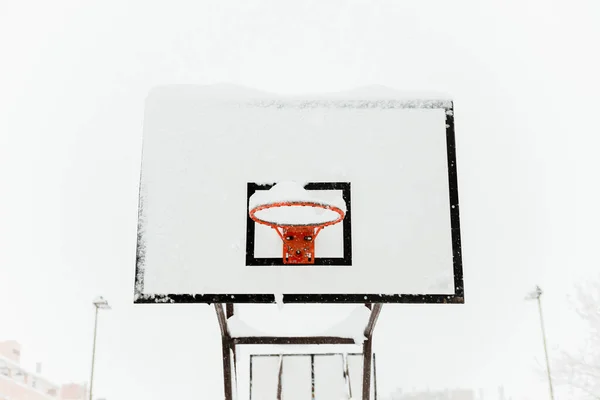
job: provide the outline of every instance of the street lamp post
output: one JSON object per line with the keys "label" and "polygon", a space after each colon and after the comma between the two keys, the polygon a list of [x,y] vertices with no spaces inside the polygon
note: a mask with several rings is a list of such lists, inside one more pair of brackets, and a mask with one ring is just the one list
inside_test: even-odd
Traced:
{"label": "street lamp post", "polygon": [[94,368],[95,362],[96,340],[97,335],[98,315],[99,309],[110,309],[108,302],[104,298],[100,296],[93,301],[93,305],[95,306],[95,318],[93,340],[92,358],[91,371],[89,393],[89,400],[93,400],[93,388]]}
{"label": "street lamp post", "polygon": [[527,299],[532,300],[534,299],[537,300],[540,319],[541,329],[544,349],[546,364],[550,395],[551,400],[554,400],[554,395],[552,379],[547,347],[546,335],[543,317],[541,301],[541,297],[543,293],[542,289],[538,286],[536,286],[536,290],[528,295]]}

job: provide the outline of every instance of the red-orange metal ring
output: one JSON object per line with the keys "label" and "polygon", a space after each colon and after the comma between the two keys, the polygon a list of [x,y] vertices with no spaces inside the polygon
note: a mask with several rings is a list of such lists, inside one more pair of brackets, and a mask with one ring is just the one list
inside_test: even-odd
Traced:
{"label": "red-orange metal ring", "polygon": [[[311,226],[321,228],[339,223],[343,220],[345,213],[340,208],[330,205],[315,202],[289,201],[284,202],[279,202],[260,205],[250,210],[249,214],[251,219],[258,223],[269,226],[276,229],[278,228],[282,228],[298,226]],[[255,216],[255,213],[262,210],[277,207],[283,207],[285,206],[304,206],[320,208],[331,210],[339,214],[339,218],[333,221],[330,221],[318,224],[280,224],[262,220]]]}

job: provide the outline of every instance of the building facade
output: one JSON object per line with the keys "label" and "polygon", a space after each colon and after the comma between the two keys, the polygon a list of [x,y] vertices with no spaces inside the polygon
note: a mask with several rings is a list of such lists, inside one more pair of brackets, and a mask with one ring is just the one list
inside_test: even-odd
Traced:
{"label": "building facade", "polygon": [[41,364],[37,364],[35,372],[26,369],[20,365],[21,353],[21,347],[18,342],[11,340],[9,341],[0,342],[0,400],[85,400],[86,396],[86,389],[85,385],[75,384],[58,385],[44,378],[41,373]]}

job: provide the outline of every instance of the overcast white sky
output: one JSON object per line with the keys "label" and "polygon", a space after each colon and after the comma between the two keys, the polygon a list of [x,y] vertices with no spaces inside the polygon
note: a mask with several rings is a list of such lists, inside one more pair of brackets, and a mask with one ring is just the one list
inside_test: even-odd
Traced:
{"label": "overcast white sky", "polygon": [[15,339],[23,343],[26,366],[42,360],[47,376],[57,381],[86,381],[89,374],[93,319],[92,297],[102,293],[114,307],[101,315],[95,385],[97,396],[112,400],[220,398],[222,392],[219,333],[213,309],[203,305],[132,305],[139,172],[144,99],[151,87],[161,84],[230,82],[281,93],[295,93],[340,90],[376,83],[402,90],[449,93],[455,101],[466,302],[464,306],[385,306],[375,333],[380,394],[399,388],[508,386],[517,399],[538,399],[546,397],[546,384],[535,365],[543,360],[536,305],[521,300],[536,283],[544,287],[551,351],[577,333],[577,326],[569,323],[565,297],[573,281],[598,267],[599,191],[597,181],[599,140],[597,117],[600,104],[600,59],[598,52],[600,5],[596,0],[442,1],[272,1],[102,1],[0,1],[0,8],[0,339]]}

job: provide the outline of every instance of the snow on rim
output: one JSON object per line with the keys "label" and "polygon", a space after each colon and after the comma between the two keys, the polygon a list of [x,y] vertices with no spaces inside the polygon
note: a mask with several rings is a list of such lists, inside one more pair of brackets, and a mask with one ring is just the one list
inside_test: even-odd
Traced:
{"label": "snow on rim", "polygon": [[249,212],[258,207],[271,205],[284,202],[299,203],[315,203],[323,207],[299,206],[279,206],[266,208],[256,211],[254,215],[258,219],[265,222],[275,224],[310,225],[316,225],[334,221],[340,218],[340,213],[325,207],[336,207],[346,214],[346,204],[341,195],[329,199],[321,198],[316,194],[304,189],[304,185],[292,181],[276,183],[270,190],[260,190],[255,192],[249,199]]}

